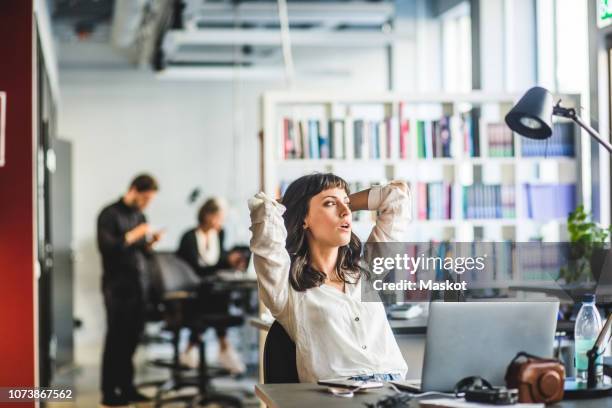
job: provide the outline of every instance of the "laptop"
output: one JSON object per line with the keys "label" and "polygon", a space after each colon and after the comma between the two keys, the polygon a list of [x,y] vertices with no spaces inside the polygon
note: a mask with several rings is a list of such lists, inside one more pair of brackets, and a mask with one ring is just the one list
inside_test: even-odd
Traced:
{"label": "laptop", "polygon": [[542,357],[549,358],[553,357],[554,338],[559,304],[556,300],[545,302],[479,302],[455,303],[432,302],[430,308],[422,376],[421,380],[392,381],[398,388],[413,392],[424,392],[428,391],[451,392],[459,380],[471,376],[480,376],[495,386],[505,385],[504,376],[508,365],[518,352],[523,351]]}

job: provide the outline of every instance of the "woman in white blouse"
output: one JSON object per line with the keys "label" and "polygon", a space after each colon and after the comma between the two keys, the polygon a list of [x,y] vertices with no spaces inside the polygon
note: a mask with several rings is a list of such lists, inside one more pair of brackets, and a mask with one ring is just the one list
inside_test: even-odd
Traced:
{"label": "woman in white blouse", "polygon": [[249,201],[252,237],[250,245],[258,278],[261,299],[295,342],[298,373],[301,382],[315,382],[320,379],[351,377],[358,379],[395,380],[406,377],[407,367],[387,320],[382,302],[361,302],[361,286],[363,281],[369,279],[369,272],[360,266],[361,242],[351,229],[351,212],[359,210],[378,210],[377,220],[368,241],[387,242],[399,240],[410,219],[410,197],[407,185],[403,182],[393,182],[349,195],[348,185],[343,179],[332,174],[312,174],[297,179],[287,189],[281,204],[260,193]]}

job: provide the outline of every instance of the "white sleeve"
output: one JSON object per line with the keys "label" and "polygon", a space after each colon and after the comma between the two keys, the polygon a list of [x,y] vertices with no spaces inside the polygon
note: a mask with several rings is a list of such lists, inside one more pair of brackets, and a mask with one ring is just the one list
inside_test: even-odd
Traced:
{"label": "white sleeve", "polygon": [[286,208],[261,192],[250,199],[248,204],[250,211],[252,236],[250,242],[250,248],[254,255],[253,259],[256,272],[261,300],[275,317],[282,313],[288,301],[290,258],[285,248],[287,233],[282,216]]}
{"label": "white sleeve", "polygon": [[377,216],[376,223],[371,232],[367,242],[398,242],[403,240],[412,216],[412,196],[409,189],[404,190],[400,185],[392,183],[384,186],[375,186],[370,189],[368,197],[368,209],[377,211]]}

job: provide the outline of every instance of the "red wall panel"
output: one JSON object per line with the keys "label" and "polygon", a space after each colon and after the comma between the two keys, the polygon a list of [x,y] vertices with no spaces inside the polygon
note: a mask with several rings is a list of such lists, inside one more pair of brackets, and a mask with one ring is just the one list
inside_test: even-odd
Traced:
{"label": "red wall panel", "polygon": [[34,255],[33,170],[34,166],[33,141],[33,72],[34,67],[33,50],[33,1],[23,0],[0,1],[0,90],[7,92],[6,153],[6,165],[0,168],[0,386],[33,386],[35,382],[35,338]]}

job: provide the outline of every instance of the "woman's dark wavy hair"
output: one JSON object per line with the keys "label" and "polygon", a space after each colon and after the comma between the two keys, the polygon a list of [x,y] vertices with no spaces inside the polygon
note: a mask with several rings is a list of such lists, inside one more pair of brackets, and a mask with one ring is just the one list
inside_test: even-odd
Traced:
{"label": "woman's dark wavy hair", "polygon": [[[309,248],[305,230],[303,227],[304,221],[308,213],[311,198],[322,191],[332,188],[341,188],[350,194],[347,182],[341,178],[331,173],[315,173],[298,178],[289,185],[282,199],[282,203],[286,208],[284,215],[284,222],[287,232],[286,248],[291,258],[290,277],[290,283],[295,290],[302,291],[319,286],[325,282],[326,276],[322,271],[318,271],[311,265]],[[359,266],[362,245],[358,237],[352,232],[348,245],[340,247],[336,264],[336,268],[339,278],[346,283],[356,283],[362,274],[368,273]]]}

